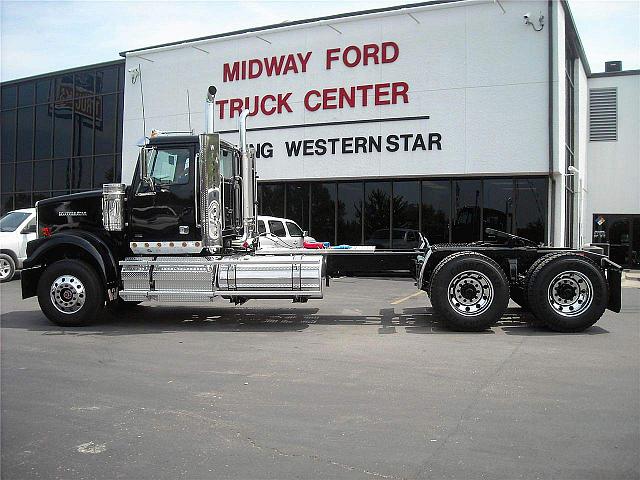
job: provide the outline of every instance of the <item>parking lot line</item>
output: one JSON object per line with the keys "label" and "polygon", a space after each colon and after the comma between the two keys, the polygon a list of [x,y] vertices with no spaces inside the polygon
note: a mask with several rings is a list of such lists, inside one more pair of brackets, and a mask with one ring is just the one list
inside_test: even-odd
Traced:
{"label": "parking lot line", "polygon": [[391,302],[389,303],[392,305],[396,305],[412,298],[419,295],[424,292],[421,290],[418,291],[410,295],[403,298],[398,299]]}

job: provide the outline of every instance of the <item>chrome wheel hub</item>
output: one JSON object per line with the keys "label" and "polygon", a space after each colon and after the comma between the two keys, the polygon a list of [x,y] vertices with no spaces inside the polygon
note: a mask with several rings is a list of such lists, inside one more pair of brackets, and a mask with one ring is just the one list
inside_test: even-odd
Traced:
{"label": "chrome wheel hub", "polygon": [[11,267],[9,263],[6,259],[2,258],[1,260],[0,258],[0,279],[4,279],[8,277],[11,271]]}
{"label": "chrome wheel hub", "polygon": [[570,317],[580,315],[589,308],[593,300],[593,286],[589,279],[582,273],[575,271],[567,271],[558,275],[551,281],[548,291],[548,301],[553,310],[563,316]]}
{"label": "chrome wheel hub", "polygon": [[57,278],[51,285],[50,294],[51,300],[56,309],[65,314],[72,314],[78,312],[84,304],[86,299],[86,295],[84,286],[78,278],[71,275],[65,275]]}
{"label": "chrome wheel hub", "polygon": [[484,312],[491,306],[494,296],[494,290],[491,282],[486,275],[477,271],[464,271],[455,276],[449,284],[448,291],[448,299],[451,306],[457,313],[466,316],[475,316]]}

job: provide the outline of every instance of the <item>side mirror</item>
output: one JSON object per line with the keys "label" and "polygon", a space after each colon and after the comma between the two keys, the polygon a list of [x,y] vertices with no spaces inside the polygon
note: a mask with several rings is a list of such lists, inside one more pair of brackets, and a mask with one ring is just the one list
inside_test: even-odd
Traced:
{"label": "side mirror", "polygon": [[308,231],[304,230],[303,232],[303,236],[308,236]]}
{"label": "side mirror", "polygon": [[152,157],[152,153],[153,149],[147,147],[143,147],[140,152],[140,161],[139,170],[141,185],[146,187],[149,191],[155,191],[155,184],[154,179],[150,175],[148,162]]}
{"label": "side mirror", "polygon": [[25,234],[36,233],[37,229],[37,228],[35,224],[30,224],[32,225],[28,225],[22,229],[21,234]]}
{"label": "side mirror", "polygon": [[155,191],[155,183],[153,177],[142,177],[141,182],[142,180],[142,184],[146,186],[149,190],[150,191]]}

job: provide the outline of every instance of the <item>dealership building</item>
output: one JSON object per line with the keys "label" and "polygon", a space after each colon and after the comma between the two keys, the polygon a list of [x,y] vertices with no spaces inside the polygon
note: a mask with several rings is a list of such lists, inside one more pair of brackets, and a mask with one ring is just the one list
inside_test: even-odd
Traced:
{"label": "dealership building", "polygon": [[[378,242],[395,248],[419,230],[433,243],[482,240],[488,226],[561,247],[598,243],[609,249],[612,259],[631,267],[640,264],[640,70],[623,70],[618,62],[610,62],[605,73],[591,73],[568,4],[556,1],[453,0],[428,2],[271,25],[123,52],[123,61],[2,84],[2,209],[22,206],[50,193],[87,189],[111,179],[131,183],[140,139],[154,130],[170,132],[204,130],[204,95],[209,85],[217,86],[215,127],[228,141],[237,142],[237,119],[242,108],[249,108],[248,139],[256,149],[261,214],[291,217],[318,240],[355,244]],[[98,76],[107,67],[118,74],[106,93]],[[105,149],[105,121],[114,126],[108,153]],[[49,81],[49,96],[39,95],[38,82]],[[46,162],[50,178],[46,184],[39,172]],[[41,137],[48,139],[42,159]],[[79,173],[85,163],[91,172]],[[22,172],[32,168],[28,181]]]}

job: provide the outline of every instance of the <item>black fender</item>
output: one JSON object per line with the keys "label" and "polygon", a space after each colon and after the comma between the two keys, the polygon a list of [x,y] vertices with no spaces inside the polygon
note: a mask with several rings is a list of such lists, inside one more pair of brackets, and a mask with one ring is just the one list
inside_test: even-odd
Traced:
{"label": "black fender", "polygon": [[43,270],[50,263],[66,258],[72,258],[84,260],[94,266],[106,290],[117,286],[119,281],[118,272],[118,263],[111,246],[96,234],[85,231],[68,231],[54,234],[49,237],[40,238],[27,243],[27,258],[23,264],[23,270],[21,275],[22,297],[28,298],[36,295],[38,281]]}

